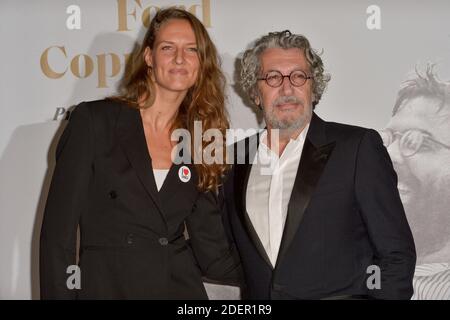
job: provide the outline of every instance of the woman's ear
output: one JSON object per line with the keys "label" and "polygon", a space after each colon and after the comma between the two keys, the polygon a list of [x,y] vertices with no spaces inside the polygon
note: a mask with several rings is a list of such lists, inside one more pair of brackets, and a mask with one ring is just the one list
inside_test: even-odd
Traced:
{"label": "woman's ear", "polygon": [[152,67],[153,66],[152,63],[152,50],[147,46],[144,51],[144,59],[148,67]]}

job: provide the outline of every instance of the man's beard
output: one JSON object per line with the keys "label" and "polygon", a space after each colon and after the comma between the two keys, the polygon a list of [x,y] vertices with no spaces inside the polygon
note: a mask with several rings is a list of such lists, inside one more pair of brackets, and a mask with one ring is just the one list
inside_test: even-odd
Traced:
{"label": "man's beard", "polygon": [[[268,113],[263,106],[263,111],[265,120],[267,125],[274,129],[292,132],[303,128],[306,124],[310,122],[312,115],[312,107],[305,107],[304,101],[295,96],[280,96],[273,102],[272,107]],[[288,117],[281,119],[277,118],[275,111],[278,106],[287,103],[297,104],[303,108],[303,113],[296,118]]]}

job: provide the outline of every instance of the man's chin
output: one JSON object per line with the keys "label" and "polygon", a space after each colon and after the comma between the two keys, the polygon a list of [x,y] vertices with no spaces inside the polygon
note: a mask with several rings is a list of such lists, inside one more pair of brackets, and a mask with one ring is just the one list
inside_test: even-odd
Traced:
{"label": "man's chin", "polygon": [[276,129],[283,130],[292,131],[297,130],[302,127],[300,126],[302,125],[298,125],[300,124],[293,122],[289,122],[286,121],[282,122],[277,122],[276,127]]}
{"label": "man's chin", "polygon": [[278,117],[274,123],[278,129],[283,130],[297,130],[305,126],[308,121],[302,117],[301,118],[289,117]]}

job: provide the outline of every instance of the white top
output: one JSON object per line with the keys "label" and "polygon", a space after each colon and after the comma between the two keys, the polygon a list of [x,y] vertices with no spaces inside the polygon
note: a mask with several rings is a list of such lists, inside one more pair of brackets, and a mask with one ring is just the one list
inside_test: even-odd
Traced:
{"label": "white top", "polygon": [[168,173],[170,169],[153,169],[153,172],[158,191],[160,190]]}
{"label": "white top", "polygon": [[289,201],[296,176],[307,132],[309,128],[309,123],[297,138],[290,140],[280,157],[267,147],[267,130],[263,131],[259,139],[259,147],[254,159],[249,177],[246,195],[246,207],[251,222],[260,239],[273,266],[275,267],[280,246],[286,218]]}

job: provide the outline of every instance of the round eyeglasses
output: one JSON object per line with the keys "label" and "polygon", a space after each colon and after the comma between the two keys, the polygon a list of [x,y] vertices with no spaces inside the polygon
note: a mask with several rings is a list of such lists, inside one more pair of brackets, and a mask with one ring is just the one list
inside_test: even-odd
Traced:
{"label": "round eyeglasses", "polygon": [[407,131],[403,133],[392,131],[394,130],[386,129],[380,131],[384,144],[386,148],[388,147],[397,140],[399,141],[399,147],[401,154],[405,157],[409,157],[415,154],[422,149],[426,150],[428,149],[433,150],[436,146],[447,149],[450,149],[450,146],[447,145],[432,138],[430,134],[416,129],[412,129]]}
{"label": "round eyeglasses", "polygon": [[259,78],[256,80],[265,80],[268,85],[275,88],[281,86],[285,78],[289,78],[290,83],[295,87],[299,87],[304,85],[308,79],[312,79],[312,76],[308,76],[304,71],[299,70],[295,70],[288,75],[284,75],[278,71],[271,71],[266,74],[265,77]]}

